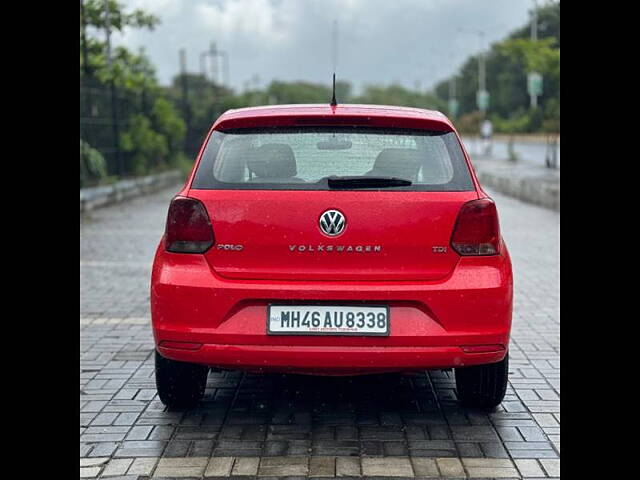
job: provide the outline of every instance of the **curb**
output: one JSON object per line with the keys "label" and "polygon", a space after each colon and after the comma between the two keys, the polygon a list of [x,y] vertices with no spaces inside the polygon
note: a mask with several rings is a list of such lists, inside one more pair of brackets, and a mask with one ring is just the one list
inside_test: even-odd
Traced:
{"label": "curb", "polygon": [[[534,144],[541,143],[546,143],[548,139],[556,137],[555,138],[559,146],[560,143],[560,134],[511,134],[495,133],[493,136],[493,141],[497,141],[508,142],[512,140],[516,143]],[[459,134],[463,140],[472,140],[476,141],[480,139],[480,136],[476,133],[470,133],[466,134]]]}
{"label": "curb", "polygon": [[477,163],[474,166],[477,175],[482,185],[493,189],[504,194],[521,200],[530,203],[545,207],[556,211],[560,211],[560,184],[559,173],[552,172],[540,174],[528,175],[526,173],[510,171],[506,168],[485,168]]}
{"label": "curb", "polygon": [[111,185],[86,188],[80,189],[80,213],[85,212],[157,191],[162,188],[179,183],[184,181],[184,176],[178,169],[134,179],[121,180]]}

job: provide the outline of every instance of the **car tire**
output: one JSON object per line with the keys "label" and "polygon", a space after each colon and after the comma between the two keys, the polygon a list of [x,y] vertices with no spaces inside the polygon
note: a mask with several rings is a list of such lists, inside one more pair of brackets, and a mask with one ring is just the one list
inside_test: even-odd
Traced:
{"label": "car tire", "polygon": [[168,407],[174,409],[179,409],[190,408],[194,406],[203,398],[205,390],[207,377],[209,369],[207,366],[171,360],[163,357],[156,350],[155,355],[155,374],[157,390],[161,401]]}
{"label": "car tire", "polygon": [[502,361],[497,363],[467,367],[455,368],[455,374],[456,386],[458,398],[463,405],[472,407],[489,409],[495,407],[501,403],[505,396],[508,379],[508,352]]}

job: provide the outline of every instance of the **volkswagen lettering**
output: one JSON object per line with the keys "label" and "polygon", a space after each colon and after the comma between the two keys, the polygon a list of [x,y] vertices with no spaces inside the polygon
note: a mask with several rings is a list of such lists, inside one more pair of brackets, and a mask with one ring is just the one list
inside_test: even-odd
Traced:
{"label": "volkswagen lettering", "polygon": [[166,228],[155,255],[151,281],[151,312],[156,351],[156,382],[160,400],[173,409],[194,406],[203,397],[209,368],[259,372],[277,372],[322,375],[352,375],[454,368],[457,398],[465,405],[492,409],[504,399],[508,373],[508,352],[512,312],[512,272],[509,254],[500,233],[496,206],[481,187],[453,124],[440,112],[404,107],[330,104],[256,107],[227,111],[213,124],[187,181],[169,205]]}

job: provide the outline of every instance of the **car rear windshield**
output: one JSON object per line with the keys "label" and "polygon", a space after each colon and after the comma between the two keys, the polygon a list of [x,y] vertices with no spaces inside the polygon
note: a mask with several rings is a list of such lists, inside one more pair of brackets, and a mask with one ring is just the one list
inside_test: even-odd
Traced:
{"label": "car rear windshield", "polygon": [[457,138],[453,132],[339,127],[306,127],[302,128],[244,129],[213,132],[206,146],[192,185],[194,189],[308,190],[350,189],[441,191],[470,191],[474,188],[464,156]]}

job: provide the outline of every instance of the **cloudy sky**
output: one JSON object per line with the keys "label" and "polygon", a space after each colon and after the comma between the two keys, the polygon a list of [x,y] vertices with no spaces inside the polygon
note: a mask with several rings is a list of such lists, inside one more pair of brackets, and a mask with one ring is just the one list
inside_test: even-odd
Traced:
{"label": "cloudy sky", "polygon": [[297,79],[329,84],[333,66],[331,42],[333,21],[337,19],[337,78],[351,81],[357,92],[364,84],[381,84],[400,83],[410,88],[428,88],[457,69],[467,56],[479,51],[479,35],[470,31],[485,30],[485,45],[500,39],[527,22],[532,0],[120,0],[129,8],[142,8],[161,17],[161,25],[151,32],[130,30],[114,38],[114,42],[135,49],[143,46],[155,65],[161,83],[168,84],[179,69],[179,48],[187,50],[187,69],[192,72],[200,71],[199,55],[215,40],[218,49],[227,51],[229,58],[229,79],[232,87],[242,90],[251,79],[262,87],[274,79],[290,81]]}

